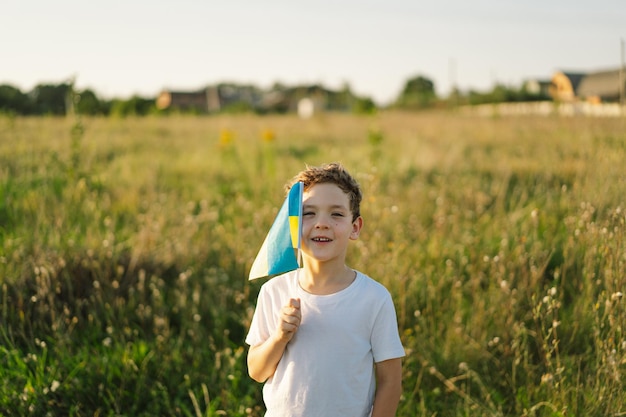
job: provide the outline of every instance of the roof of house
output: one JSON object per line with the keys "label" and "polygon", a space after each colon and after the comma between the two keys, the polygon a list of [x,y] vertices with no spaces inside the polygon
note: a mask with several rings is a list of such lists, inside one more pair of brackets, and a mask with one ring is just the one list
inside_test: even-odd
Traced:
{"label": "roof of house", "polygon": [[577,91],[578,87],[581,82],[587,75],[588,74],[574,72],[562,71],[562,74],[566,76],[569,80],[571,84],[574,91]]}

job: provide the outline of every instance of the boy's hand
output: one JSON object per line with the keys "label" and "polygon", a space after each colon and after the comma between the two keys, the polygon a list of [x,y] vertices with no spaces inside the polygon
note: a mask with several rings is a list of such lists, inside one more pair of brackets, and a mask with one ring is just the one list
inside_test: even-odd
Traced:
{"label": "boy's hand", "polygon": [[263,382],[273,375],[284,352],[288,344],[292,339],[300,324],[301,320],[300,299],[291,298],[286,305],[281,308],[280,313],[280,320],[276,330],[271,337],[256,346],[251,346],[248,355],[248,369],[251,377],[258,382]]}
{"label": "boy's hand", "polygon": [[292,339],[300,324],[301,320],[300,299],[291,298],[288,304],[281,309],[281,318],[277,334],[278,338],[287,342]]}

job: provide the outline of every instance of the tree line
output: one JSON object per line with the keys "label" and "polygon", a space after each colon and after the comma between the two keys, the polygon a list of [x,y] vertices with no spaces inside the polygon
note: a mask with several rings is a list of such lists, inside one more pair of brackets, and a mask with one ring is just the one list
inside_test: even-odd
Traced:
{"label": "tree line", "polygon": [[116,98],[109,100],[101,99],[92,89],[75,90],[72,83],[65,82],[57,84],[39,84],[26,94],[16,87],[6,84],[0,85],[0,113],[5,113],[19,115],[46,115],[59,116],[74,112],[84,115],[102,116],[117,115],[146,115],[155,111],[154,98],[146,98],[135,96],[125,100]]}
{"label": "tree line", "polygon": [[494,103],[521,102],[551,100],[547,92],[532,92],[527,89],[525,85],[518,87],[513,87],[502,84],[495,84],[491,90],[483,92],[471,89],[465,93],[457,88],[453,88],[451,93],[446,97],[437,97],[436,90],[434,82],[426,77],[419,75],[406,81],[404,87],[395,101],[392,107],[404,109],[426,109],[435,107],[444,108],[462,105],[474,105]]}
{"label": "tree line", "polygon": [[[134,115],[141,116],[164,112],[156,107],[156,98],[135,96],[128,99],[115,98],[108,100],[101,98],[91,89],[76,90],[72,81],[55,84],[39,84],[28,92],[23,92],[17,87],[7,84],[0,85],[0,113],[19,115],[48,115],[59,116],[71,113],[95,116],[125,116]],[[517,88],[496,84],[491,91],[481,92],[472,90],[465,92],[455,89],[446,97],[437,96],[434,82],[424,75],[418,75],[407,80],[397,97],[388,107],[398,109],[415,110],[492,103],[533,101],[550,99],[546,94],[528,92],[524,86]],[[343,110],[361,113],[371,113],[379,108],[369,97],[355,97],[347,84],[341,94],[329,95],[329,97],[342,97],[347,94],[353,98],[350,106],[339,106]],[[227,110],[255,111],[248,106],[230,106]],[[329,109],[339,108],[329,103]]]}

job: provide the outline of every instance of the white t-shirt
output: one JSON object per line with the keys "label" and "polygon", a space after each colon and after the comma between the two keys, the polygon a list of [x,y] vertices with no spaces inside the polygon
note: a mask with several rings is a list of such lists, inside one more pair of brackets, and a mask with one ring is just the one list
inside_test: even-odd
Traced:
{"label": "white t-shirt", "polygon": [[302,319],[299,329],[287,346],[274,374],[266,382],[263,389],[264,400],[267,410],[266,417],[365,417],[370,415],[375,391],[374,363],[405,356],[398,332],[396,313],[390,294],[384,286],[359,272],[351,285],[343,290],[329,295],[314,295],[306,292],[299,286],[297,270],[269,280],[262,286],[246,343],[254,347],[266,340],[276,329],[282,307],[288,304],[289,298],[300,298]]}

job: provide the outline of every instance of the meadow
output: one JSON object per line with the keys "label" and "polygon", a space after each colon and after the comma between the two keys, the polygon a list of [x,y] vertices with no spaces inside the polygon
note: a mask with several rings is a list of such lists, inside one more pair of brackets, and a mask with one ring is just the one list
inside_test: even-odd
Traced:
{"label": "meadow", "polygon": [[307,164],[341,161],[360,181],[365,195],[362,211],[366,224],[360,238],[350,247],[349,264],[383,283],[393,294],[405,350],[403,394],[397,416],[626,416],[626,177],[626,118],[510,117],[473,117],[452,112],[384,113],[367,116],[328,114],[302,121],[294,116],[181,116],[130,118],[28,118],[0,116],[0,416],[263,416],[261,386],[247,377],[245,337],[262,280],[248,282],[247,272],[284,197],[283,185]]}

